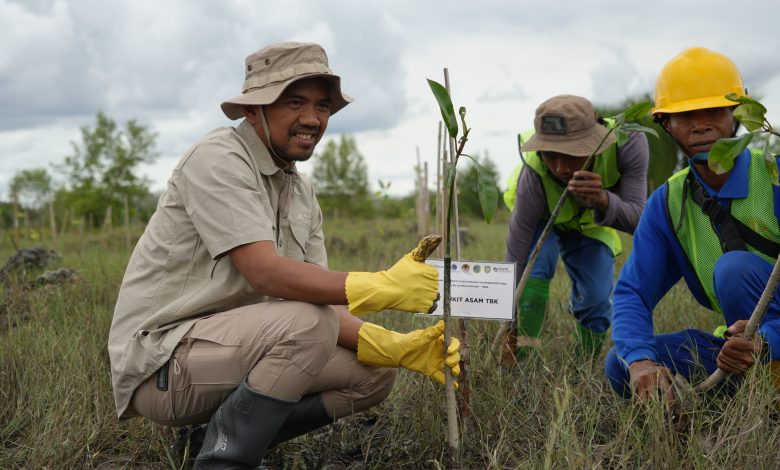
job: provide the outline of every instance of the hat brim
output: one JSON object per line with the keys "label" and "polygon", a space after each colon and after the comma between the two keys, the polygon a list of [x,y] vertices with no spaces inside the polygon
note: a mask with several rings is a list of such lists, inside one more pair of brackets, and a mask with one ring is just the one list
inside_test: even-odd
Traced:
{"label": "hat brim", "polygon": [[541,151],[554,152],[577,157],[587,157],[593,154],[598,154],[604,151],[615,142],[615,136],[606,127],[597,124],[591,128],[574,133],[558,135],[559,134],[551,134],[535,133],[523,146],[522,151]]}
{"label": "hat brim", "polygon": [[223,112],[229,119],[234,120],[244,117],[243,106],[260,105],[269,105],[276,101],[286,88],[295,82],[304,79],[317,78],[319,77],[324,78],[331,82],[333,92],[331,98],[331,116],[353,101],[353,98],[341,91],[340,82],[340,77],[332,74],[318,73],[310,74],[300,75],[283,82],[274,83],[264,87],[251,89],[245,93],[226,101],[221,104],[221,108]]}
{"label": "hat brim", "polygon": [[664,107],[654,108],[652,110],[652,114],[662,114],[677,113],[712,108],[737,106],[740,103],[729,100],[721,96],[708,97],[698,98],[677,102]]}

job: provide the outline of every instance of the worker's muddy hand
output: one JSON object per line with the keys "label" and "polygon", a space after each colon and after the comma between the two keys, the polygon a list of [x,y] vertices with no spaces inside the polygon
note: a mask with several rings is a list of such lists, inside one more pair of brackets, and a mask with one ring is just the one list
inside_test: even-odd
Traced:
{"label": "worker's muddy hand", "polygon": [[629,368],[631,389],[638,401],[644,401],[654,396],[658,396],[671,404],[675,399],[674,393],[672,385],[671,371],[664,366],[649,360],[640,360],[630,364]]}

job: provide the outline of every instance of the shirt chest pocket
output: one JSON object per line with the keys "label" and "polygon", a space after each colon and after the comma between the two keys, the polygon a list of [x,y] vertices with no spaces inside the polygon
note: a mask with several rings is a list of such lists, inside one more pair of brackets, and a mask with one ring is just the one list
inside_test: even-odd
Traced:
{"label": "shirt chest pocket", "polygon": [[285,256],[303,261],[305,260],[306,250],[310,235],[311,225],[312,220],[310,208],[298,201],[292,203],[289,219],[290,229],[292,236],[287,245]]}

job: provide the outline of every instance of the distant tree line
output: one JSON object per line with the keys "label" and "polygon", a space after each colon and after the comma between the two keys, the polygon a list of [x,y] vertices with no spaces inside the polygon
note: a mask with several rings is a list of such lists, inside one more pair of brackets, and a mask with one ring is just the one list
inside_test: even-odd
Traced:
{"label": "distant tree line", "polygon": [[[150,191],[150,180],[139,175],[139,166],[154,162],[158,155],[156,144],[157,135],[133,119],[122,125],[100,111],[93,126],[81,127],[79,142],[71,142],[72,152],[50,168],[32,168],[18,171],[10,181],[7,201],[0,201],[0,227],[14,232],[16,237],[31,238],[54,238],[66,232],[79,232],[146,223],[155,209],[157,196]],[[322,210],[329,216],[360,217],[405,217],[414,222],[415,194],[399,197],[390,195],[390,182],[378,181],[378,189],[373,192],[369,183],[367,166],[353,136],[342,135],[326,142],[321,152],[315,154],[312,178]],[[459,175],[459,197],[461,213],[481,216],[476,185],[476,169],[470,168]],[[497,185],[499,174],[487,155],[481,162],[489,171]],[[434,205],[435,193],[431,191],[431,209]],[[409,174],[416,170],[410,166]],[[437,183],[430,181],[431,188]]]}
{"label": "distant tree line", "polygon": [[155,199],[150,192],[148,179],[138,176],[137,171],[140,164],[153,162],[157,157],[155,145],[157,136],[146,127],[131,119],[121,126],[100,111],[93,126],[82,126],[80,142],[71,142],[72,154],[65,156],[63,162],[52,165],[51,169],[39,168],[21,170],[12,177],[8,188],[9,201],[0,202],[0,223],[4,229],[13,229],[17,236],[21,233],[28,238],[40,237],[44,233],[53,238],[66,231],[91,230],[148,219],[154,209]]}
{"label": "distant tree line", "polygon": [[[361,217],[406,217],[410,222],[415,220],[415,195],[411,194],[403,197],[391,197],[388,192],[392,183],[379,180],[377,191],[371,191],[364,157],[358,149],[354,138],[348,135],[343,135],[337,140],[331,140],[326,143],[322,152],[315,155],[312,179],[319,202],[325,214],[338,216]],[[482,217],[482,213],[477,190],[478,173],[475,167],[471,165],[458,173],[458,192],[459,210],[461,214]],[[497,188],[499,175],[496,167],[487,154],[483,157],[476,156]],[[435,191],[430,191],[430,209],[432,212],[435,204]],[[415,173],[416,168],[409,167],[409,174]],[[435,188],[435,179],[429,182],[430,187]]]}

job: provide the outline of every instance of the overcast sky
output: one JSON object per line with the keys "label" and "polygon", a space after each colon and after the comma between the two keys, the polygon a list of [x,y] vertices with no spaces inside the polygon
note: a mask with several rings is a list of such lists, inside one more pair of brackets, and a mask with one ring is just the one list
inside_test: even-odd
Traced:
{"label": "overcast sky", "polygon": [[[328,53],[333,71],[341,76],[343,89],[356,100],[331,120],[327,136],[352,133],[366,160],[373,189],[377,180],[390,181],[395,194],[411,191],[417,147],[433,174],[439,112],[424,78],[443,81],[443,67],[449,68],[454,105],[468,108],[467,121],[472,128],[467,153],[488,153],[505,179],[517,161],[515,135],[532,126],[535,107],[549,96],[566,93],[586,96],[598,105],[614,105],[629,97],[651,92],[658,70],[685,47],[704,46],[730,55],[740,69],[749,91],[767,105],[771,122],[780,118],[780,35],[776,34],[780,2],[707,0],[645,1],[579,0],[551,1],[393,1],[347,0],[276,2],[256,0],[0,0],[0,198],[7,199],[7,183],[18,170],[52,166],[71,153],[71,142],[80,140],[79,126],[93,126],[98,110],[121,122],[134,118],[158,134],[159,160],[142,170],[152,181],[152,190],[162,190],[178,158],[195,140],[217,126],[235,125],[220,112],[219,103],[241,92],[244,56],[273,42],[289,40],[321,43]],[[310,162],[300,168],[310,173]]]}

